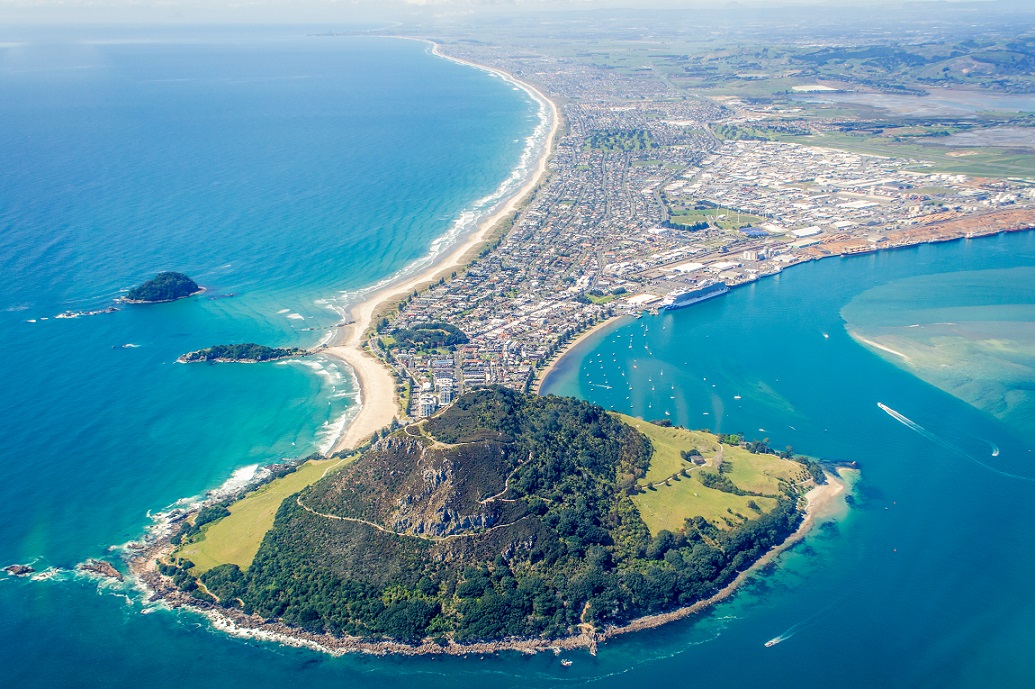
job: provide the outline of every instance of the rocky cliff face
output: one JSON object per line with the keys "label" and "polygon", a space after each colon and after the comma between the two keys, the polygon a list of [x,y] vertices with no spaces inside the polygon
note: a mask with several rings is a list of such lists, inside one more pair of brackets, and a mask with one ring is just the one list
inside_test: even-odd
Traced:
{"label": "rocky cliff face", "polygon": [[449,445],[439,443],[427,437],[390,436],[370,450],[367,461],[348,468],[335,480],[334,487],[309,505],[315,510],[337,516],[368,521],[398,534],[443,537],[482,531],[520,517],[524,508],[506,499],[507,479],[516,466],[509,449],[496,439]]}

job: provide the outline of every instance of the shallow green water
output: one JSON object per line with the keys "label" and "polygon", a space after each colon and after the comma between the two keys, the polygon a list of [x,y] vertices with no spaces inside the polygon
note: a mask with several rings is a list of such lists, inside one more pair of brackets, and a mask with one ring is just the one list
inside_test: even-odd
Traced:
{"label": "shallow green water", "polygon": [[885,360],[1013,426],[1032,427],[1035,416],[1035,268],[1022,267],[919,276],[896,280],[859,294],[841,310],[850,334]]}

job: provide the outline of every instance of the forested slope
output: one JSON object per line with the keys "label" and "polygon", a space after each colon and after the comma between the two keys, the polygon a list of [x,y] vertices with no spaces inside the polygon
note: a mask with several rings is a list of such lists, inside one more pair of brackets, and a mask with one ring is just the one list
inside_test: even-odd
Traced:
{"label": "forested slope", "polygon": [[687,519],[682,529],[651,534],[630,497],[646,472],[653,450],[647,437],[595,405],[569,398],[526,396],[503,388],[468,393],[437,417],[401,429],[384,438],[353,463],[284,501],[251,566],[243,572],[235,565],[217,566],[201,576],[202,585],[221,602],[313,631],[414,641],[432,636],[467,641],[523,637],[560,637],[580,633],[579,624],[618,625],[637,617],[686,605],[712,594],[794,530],[800,521],[798,486],[790,486],[772,510],[735,529],[721,530],[703,519]]}

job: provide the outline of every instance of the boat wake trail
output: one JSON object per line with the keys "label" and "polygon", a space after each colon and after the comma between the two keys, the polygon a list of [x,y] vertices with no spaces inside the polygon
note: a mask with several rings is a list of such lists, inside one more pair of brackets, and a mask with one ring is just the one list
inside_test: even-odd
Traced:
{"label": "boat wake trail", "polygon": [[890,416],[904,425],[913,430],[930,439],[937,441],[935,437],[923,427],[902,414],[878,401],[877,406]]}
{"label": "boat wake trail", "polygon": [[[894,419],[939,446],[953,454],[962,457],[987,470],[1005,477],[1031,482],[1035,482],[1035,478],[1003,471],[989,465],[979,460],[964,450],[932,433],[922,426],[906,416],[878,401],[877,406]],[[992,448],[992,457],[998,457],[1000,452],[998,446],[988,441]]]}
{"label": "boat wake trail", "polygon": [[764,646],[768,648],[776,645],[791,638],[801,630],[813,624],[825,613],[834,607],[836,604],[831,604],[802,621],[792,626],[782,633],[766,642]]}

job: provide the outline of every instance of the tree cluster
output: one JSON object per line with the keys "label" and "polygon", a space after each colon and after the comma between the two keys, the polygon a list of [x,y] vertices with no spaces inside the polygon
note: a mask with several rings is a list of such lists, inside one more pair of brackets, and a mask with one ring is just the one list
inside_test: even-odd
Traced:
{"label": "tree cluster", "polygon": [[225,361],[262,362],[297,356],[304,356],[308,354],[306,350],[299,348],[274,348],[253,343],[218,345],[188,353],[182,356],[181,360],[186,362]]}
{"label": "tree cluster", "polygon": [[151,302],[161,302],[170,301],[192,295],[200,290],[199,285],[186,275],[178,272],[161,272],[152,279],[128,291],[125,298],[130,301]]}
{"label": "tree cluster", "polygon": [[396,348],[408,348],[412,347],[420,349],[443,347],[451,347],[469,342],[465,333],[456,326],[445,322],[427,322],[415,324],[411,328],[399,329],[392,333],[396,341],[391,347]]}

